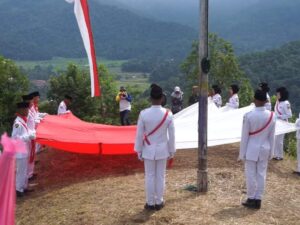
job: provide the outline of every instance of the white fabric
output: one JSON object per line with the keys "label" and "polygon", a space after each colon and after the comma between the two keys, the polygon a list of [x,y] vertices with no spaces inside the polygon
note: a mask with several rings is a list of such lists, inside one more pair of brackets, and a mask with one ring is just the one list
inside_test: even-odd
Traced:
{"label": "white fabric", "polygon": [[266,93],[267,101],[265,104],[266,109],[270,111],[272,110],[271,100],[269,95],[270,94]]}
{"label": "white fabric", "polygon": [[58,107],[57,115],[58,113],[58,115],[63,114],[65,114],[69,112],[67,109],[67,107],[64,101],[61,101]]}
{"label": "white fabric", "polygon": [[300,172],[300,139],[297,139],[297,163],[298,161],[297,166],[297,171]]}
{"label": "white fabric", "polygon": [[[233,110],[232,108],[227,107],[223,107],[218,109],[212,101],[208,101],[208,146],[215,146],[220,145],[240,142],[244,114],[251,111],[254,107],[254,105],[249,105],[249,106]],[[198,103],[195,103],[174,115],[176,149],[192,149],[198,147]],[[277,120],[276,125],[275,134],[277,135],[296,131],[294,123],[290,123],[281,120]]]}
{"label": "white fabric", "polygon": [[246,179],[247,191],[247,195],[249,199],[257,199],[261,200],[264,192],[265,186],[266,176],[268,164],[268,160],[264,160],[254,161],[246,160],[245,163],[245,171]]}
{"label": "white fabric", "polygon": [[163,196],[165,187],[165,181],[166,165],[167,161],[166,159],[158,160],[149,160],[145,159],[144,161],[145,171],[145,177],[146,197],[146,201],[148,205],[162,204],[163,200]]}
{"label": "white fabric", "polygon": [[120,112],[124,111],[125,110],[131,110],[131,103],[124,98],[125,99],[120,98],[119,104],[119,108]]}
{"label": "white fabric", "polygon": [[16,190],[22,192],[27,188],[28,184],[28,178],[27,174],[28,164],[28,157],[24,158],[17,158],[16,161]]}
{"label": "white fabric", "polygon": [[[81,5],[80,0],[65,0],[69,3],[74,3],[74,10],[75,16],[77,20],[78,25],[84,45],[88,58],[90,68],[91,88],[91,96],[93,97],[95,96],[94,79],[94,66],[92,60],[91,41],[89,37],[89,34],[88,29],[86,24],[84,15],[83,10]],[[97,74],[96,74],[97,76],[99,75]]]}
{"label": "white fabric", "polygon": [[243,121],[241,142],[240,146],[240,150],[239,159],[244,160],[258,161],[258,159],[263,160],[268,160],[272,159],[274,150],[275,126],[275,116],[272,117],[272,121],[270,123],[265,129],[260,132],[256,134],[250,135],[250,132],[255,132],[261,129],[266,126],[271,116],[271,112],[264,107],[255,107],[252,111],[245,114]]}
{"label": "white fabric", "polygon": [[16,153],[16,158],[28,158],[30,150],[30,145],[31,135],[30,131],[27,126],[26,122],[21,118],[20,117],[16,117],[15,121],[14,121],[12,133],[12,138],[21,140],[25,143],[27,152],[20,152]]}
{"label": "white fabric", "polygon": [[137,152],[142,152],[142,158],[152,160],[167,159],[170,155],[170,153],[174,153],[176,151],[175,146],[175,134],[174,127],[173,116],[171,112],[169,112],[167,117],[165,121],[159,129],[154,133],[148,137],[150,145],[143,141],[145,135],[149,134],[162,120],[166,112],[166,109],[160,106],[152,106],[144,110],[140,113],[137,126],[137,131],[134,149]]}
{"label": "white fabric", "polygon": [[237,109],[239,108],[239,98],[237,94],[233,94],[229,99],[228,103],[226,103],[227,106],[232,108]]}

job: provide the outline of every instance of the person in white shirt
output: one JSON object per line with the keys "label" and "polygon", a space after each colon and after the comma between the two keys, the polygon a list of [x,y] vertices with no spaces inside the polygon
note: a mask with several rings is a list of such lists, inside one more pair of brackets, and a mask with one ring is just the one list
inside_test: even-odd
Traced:
{"label": "person in white shirt", "polygon": [[229,91],[230,97],[228,103],[226,103],[226,106],[230,107],[234,109],[238,109],[239,107],[239,99],[238,95],[239,89],[238,85],[234,84],[232,86],[231,84]]}
{"label": "person in white shirt", "polygon": [[23,197],[24,193],[25,193],[33,190],[29,189],[28,188],[28,163],[30,152],[30,142],[35,139],[35,133],[28,129],[27,123],[27,119],[29,111],[29,103],[23,102],[19,102],[21,103],[17,103],[17,106],[18,110],[16,114],[17,116],[14,122],[13,127],[12,134],[12,138],[19,139],[23,141],[26,147],[26,152],[22,152],[16,153],[16,191],[17,197]]}
{"label": "person in white shirt", "polygon": [[116,97],[116,100],[119,104],[120,118],[121,124],[122,126],[126,125],[130,125],[129,114],[131,110],[131,105],[132,99],[131,95],[127,93],[125,87],[121,86],[119,91]]}
{"label": "person in white shirt", "polygon": [[180,87],[176,86],[175,88],[174,86],[174,90],[171,94],[171,109],[173,114],[175,114],[182,110],[183,108],[183,94],[185,94],[181,91]]}
{"label": "person in white shirt", "polygon": [[140,112],[137,126],[137,130],[134,149],[137,153],[139,160],[144,161],[145,171],[146,202],[146,203],[144,208],[148,210],[159,210],[164,207],[164,200],[163,196],[165,187],[165,178],[167,159],[173,158],[176,152],[175,145],[175,134],[173,116],[171,112],[161,106],[163,94],[162,88],[155,84],[151,84],[151,95],[152,106]]}
{"label": "person in white shirt", "polygon": [[[292,113],[290,104],[288,100],[289,94],[289,93],[285,87],[281,87],[276,90],[277,94],[277,101],[275,105],[275,114],[277,119],[288,122],[288,119],[292,117]],[[283,160],[284,152],[283,148],[284,146],[284,134],[280,134],[282,135],[276,135],[275,140],[275,149],[274,160]]]}
{"label": "person in white shirt", "polygon": [[299,112],[299,116],[295,123],[296,128],[297,130],[296,134],[297,142],[297,168],[294,172],[293,170],[293,173],[300,176],[300,114]]}
{"label": "person in white shirt", "polygon": [[271,111],[272,109],[271,100],[268,92],[270,91],[270,88],[269,88],[267,83],[263,82],[262,81],[259,85],[259,89],[265,92],[266,93],[267,101],[265,105],[266,109]]}
{"label": "person in white shirt", "polygon": [[275,133],[275,123],[276,119],[274,113],[266,109],[264,106],[267,100],[266,96],[264,91],[256,90],[254,99],[255,109],[244,115],[241,140],[240,145],[240,151],[238,159],[244,161],[245,165],[245,170],[247,190],[247,195],[248,199],[241,204],[246,207],[256,209],[260,209],[261,205],[262,196],[264,192],[268,162],[273,156]]}
{"label": "person in white shirt", "polygon": [[219,86],[217,85],[213,85],[212,88],[212,100],[219,109],[222,105],[222,98],[220,94],[221,94],[221,90]]}
{"label": "person in white shirt", "polygon": [[62,115],[68,113],[72,112],[69,110],[68,109],[68,108],[72,101],[73,100],[71,96],[67,95],[65,95],[64,100],[59,103],[61,104],[59,104],[57,113],[58,115]]}

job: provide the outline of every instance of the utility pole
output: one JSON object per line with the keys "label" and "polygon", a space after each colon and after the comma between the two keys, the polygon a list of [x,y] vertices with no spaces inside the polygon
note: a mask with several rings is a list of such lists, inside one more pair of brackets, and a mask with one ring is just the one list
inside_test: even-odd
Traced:
{"label": "utility pole", "polygon": [[208,10],[209,0],[200,0],[200,13],[199,20],[200,18],[199,47],[199,82],[200,92],[199,99],[198,132],[198,159],[197,182],[197,188],[198,192],[207,192],[208,188],[207,163],[207,123],[208,119],[207,114],[207,110],[208,86],[208,74],[210,65],[208,58]]}

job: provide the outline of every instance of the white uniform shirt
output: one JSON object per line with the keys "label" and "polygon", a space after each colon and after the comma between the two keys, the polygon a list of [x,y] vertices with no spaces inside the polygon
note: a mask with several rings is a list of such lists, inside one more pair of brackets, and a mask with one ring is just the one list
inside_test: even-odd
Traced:
{"label": "white uniform shirt", "polygon": [[30,135],[30,131],[27,126],[26,122],[20,117],[18,116],[15,120],[13,126],[12,134],[12,138],[19,139],[23,141],[25,143],[26,147],[26,153],[20,152],[16,153],[16,158],[27,158],[29,154],[30,148],[30,140],[31,142]]}
{"label": "white uniform shirt", "polygon": [[162,125],[156,132],[151,135],[147,137],[151,145],[148,145],[144,140],[144,135],[150,133],[162,120],[165,114],[167,109],[166,109],[161,106],[156,106],[156,105],[141,111],[139,117],[137,127],[137,131],[134,149],[137,153],[142,153],[142,157],[145,159],[154,160],[165,159],[169,157],[171,153],[176,153],[175,144],[175,131],[174,127],[173,116],[170,111],[166,119]]}
{"label": "white uniform shirt", "polygon": [[237,109],[239,108],[239,98],[237,94],[233,94],[229,99],[229,101],[226,105],[232,108]]}
{"label": "white uniform shirt", "polygon": [[270,94],[266,93],[267,101],[265,104],[266,109],[270,111],[272,110],[271,100],[269,95]]}
{"label": "white uniform shirt", "polygon": [[222,98],[220,94],[214,94],[216,95],[212,96],[212,99],[216,106],[219,108],[222,106]]}
{"label": "white uniform shirt", "polygon": [[251,135],[248,133],[257,131],[263,128],[268,122],[272,113],[264,107],[257,107],[249,113],[245,114],[243,124],[241,141],[240,146],[240,150],[239,159],[244,160],[249,160],[253,161],[264,160],[272,159],[274,151],[275,127],[275,116],[274,114],[272,120],[266,128],[257,134]]}
{"label": "white uniform shirt", "polygon": [[277,118],[285,121],[289,121],[287,120],[292,117],[292,113],[290,104],[288,100],[284,101],[277,101],[275,106],[275,110],[276,116]]}
{"label": "white uniform shirt", "polygon": [[59,105],[57,114],[60,115],[61,114],[65,114],[71,111],[67,110],[67,107],[64,101],[61,101],[61,103]]}

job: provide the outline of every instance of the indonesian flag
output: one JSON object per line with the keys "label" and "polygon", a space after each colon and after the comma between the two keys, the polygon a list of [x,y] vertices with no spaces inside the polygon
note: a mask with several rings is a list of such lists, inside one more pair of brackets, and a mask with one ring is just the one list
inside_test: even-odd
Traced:
{"label": "indonesian flag", "polygon": [[74,3],[74,11],[75,15],[83,41],[84,45],[88,58],[90,68],[91,88],[91,95],[92,97],[96,96],[100,96],[100,87],[98,77],[98,73],[96,57],[93,38],[92,30],[90,21],[89,10],[87,0],[65,0],[69,3]]}

